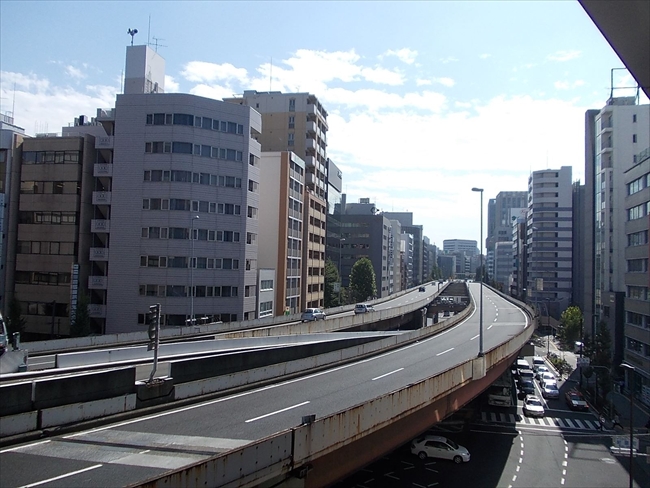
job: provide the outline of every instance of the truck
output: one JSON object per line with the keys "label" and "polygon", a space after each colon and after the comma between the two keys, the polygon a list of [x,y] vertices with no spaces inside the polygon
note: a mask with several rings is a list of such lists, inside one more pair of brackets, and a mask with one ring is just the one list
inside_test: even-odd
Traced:
{"label": "truck", "polygon": [[509,407],[513,405],[513,398],[512,393],[513,383],[510,368],[507,368],[505,372],[488,388],[488,404],[492,406],[503,407]]}

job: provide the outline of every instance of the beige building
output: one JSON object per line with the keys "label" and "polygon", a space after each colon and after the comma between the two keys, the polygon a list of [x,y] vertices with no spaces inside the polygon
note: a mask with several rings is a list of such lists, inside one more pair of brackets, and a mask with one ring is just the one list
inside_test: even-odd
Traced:
{"label": "beige building", "polygon": [[287,310],[292,314],[301,312],[301,299],[303,230],[303,208],[305,169],[305,163],[293,153],[285,151],[283,152],[262,152],[260,164],[260,181],[265,182],[260,187],[260,200],[259,241],[265,244],[258,247],[258,268],[272,268],[276,270],[275,278],[274,297],[276,306],[273,315],[280,316]]}
{"label": "beige building", "polygon": [[305,187],[303,207],[303,219],[302,276],[301,285],[302,307],[324,307],[324,277],[327,204],[326,200],[327,178],[327,113],[315,95],[307,93],[258,92],[246,90],[242,96],[223,101],[249,106],[262,115],[262,133],[259,138],[263,151],[292,151],[305,162]]}
{"label": "beige building", "polygon": [[7,250],[6,277],[7,303],[14,297],[19,301],[25,325],[25,333],[28,338],[45,338],[56,335],[68,335],[70,330],[70,314],[74,312],[80,292],[86,292],[89,273],[89,250],[91,246],[90,223],[92,217],[93,179],[93,168],[95,153],[95,138],[87,135],[74,137],[48,137],[26,138],[16,151],[12,172],[7,233]]}

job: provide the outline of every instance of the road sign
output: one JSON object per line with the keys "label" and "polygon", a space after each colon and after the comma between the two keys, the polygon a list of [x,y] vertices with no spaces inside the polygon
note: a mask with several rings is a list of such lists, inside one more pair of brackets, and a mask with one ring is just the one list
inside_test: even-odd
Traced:
{"label": "road sign", "polygon": [[[613,436],[613,443],[615,447],[623,449],[629,449],[630,445],[630,440],[629,436],[625,435]],[[639,438],[635,437],[633,440],[634,445],[633,446],[634,449],[637,450],[639,449]]]}

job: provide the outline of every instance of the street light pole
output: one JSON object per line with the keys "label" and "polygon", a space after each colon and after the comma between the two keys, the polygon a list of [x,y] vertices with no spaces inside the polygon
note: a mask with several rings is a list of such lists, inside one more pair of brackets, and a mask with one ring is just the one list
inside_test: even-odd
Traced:
{"label": "street light pole", "polygon": [[484,279],[483,264],[483,189],[474,187],[471,191],[476,192],[480,192],[480,268],[480,302],[479,309],[480,313],[479,318],[479,351],[478,356],[481,357],[484,355],[483,346],[483,283]]}
{"label": "street light pole", "polygon": [[200,218],[196,215],[191,217],[191,232],[190,236],[191,242],[190,271],[190,309],[189,326],[193,325],[194,321],[194,261],[194,222]]}
{"label": "street light pole", "polygon": [[628,370],[628,373],[631,377],[631,381],[629,398],[630,402],[630,425],[629,444],[630,442],[629,451],[629,488],[633,488],[633,430],[634,402],[635,380],[635,367],[623,362],[620,366]]}

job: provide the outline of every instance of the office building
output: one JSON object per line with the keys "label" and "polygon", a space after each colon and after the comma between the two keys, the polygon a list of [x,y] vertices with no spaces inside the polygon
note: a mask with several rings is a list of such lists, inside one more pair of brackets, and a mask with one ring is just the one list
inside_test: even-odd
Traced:
{"label": "office building", "polygon": [[572,167],[564,166],[558,170],[550,169],[533,172],[529,178],[528,207],[526,230],[526,252],[527,256],[526,277],[527,299],[529,303],[538,304],[545,301],[549,302],[550,313],[555,316],[571,304],[572,286]]}
{"label": "office building", "polygon": [[383,212],[383,215],[390,220],[398,220],[401,225],[402,233],[412,234],[413,257],[412,279],[406,284],[408,288],[419,285],[424,281],[423,258],[423,249],[424,245],[423,236],[423,226],[419,225],[413,224],[413,216],[412,212]]}
{"label": "office building", "polygon": [[495,243],[500,242],[511,242],[511,221],[512,209],[524,208],[527,207],[527,191],[503,191],[498,193],[495,198],[489,199],[488,203],[487,220],[487,233],[485,245],[487,260],[487,272],[490,277],[495,276],[494,263],[494,259]]}
{"label": "office building", "polygon": [[513,265],[513,250],[512,241],[506,242],[496,242],[494,248],[495,249],[494,254],[495,258],[494,263],[494,269],[493,280],[499,290],[506,292],[509,292],[509,285],[512,273]]}
{"label": "office building", "polygon": [[292,151],[306,163],[303,228],[303,260],[302,287],[303,307],[324,307],[324,276],[326,237],[327,203],[327,112],[316,96],[309,93],[258,92],[254,90],[246,90],[242,96],[224,99],[227,102],[251,107],[262,116],[262,134],[257,136],[263,151]]}
{"label": "office building", "polygon": [[479,249],[477,245],[477,241],[473,240],[455,239],[448,239],[443,241],[443,251],[446,253],[450,253],[461,252],[465,254],[469,257],[479,255]]}

